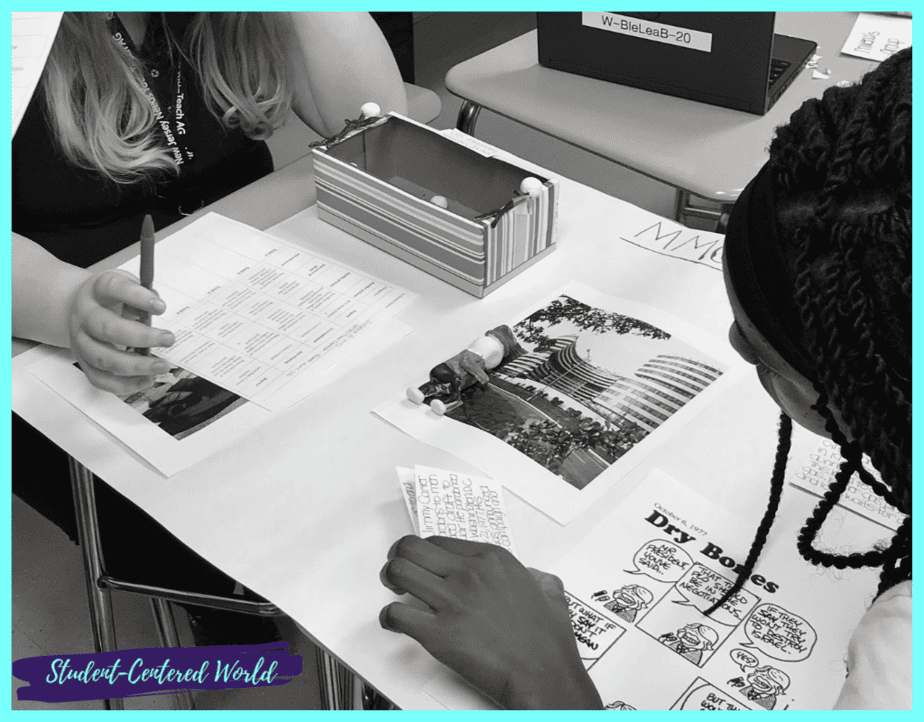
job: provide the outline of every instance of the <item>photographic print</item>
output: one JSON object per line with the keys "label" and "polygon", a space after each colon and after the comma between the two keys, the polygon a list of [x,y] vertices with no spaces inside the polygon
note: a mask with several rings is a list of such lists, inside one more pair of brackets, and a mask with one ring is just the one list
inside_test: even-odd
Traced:
{"label": "photographic print", "polygon": [[486,328],[483,336],[462,349],[446,349],[446,361],[421,374],[406,392],[407,400],[385,402],[374,413],[411,435],[467,460],[563,524],[587,507],[698,412],[727,378],[734,362],[727,345],[682,320],[651,307],[601,294],[574,282],[507,323]]}
{"label": "photographic print", "polygon": [[581,490],[722,375],[725,365],[657,327],[637,318],[591,306],[564,294],[507,329],[517,339],[514,347],[489,374],[491,380],[485,387],[475,383],[463,392],[459,404],[445,415],[494,435],[576,488]]}
{"label": "photographic print", "polygon": [[124,398],[124,402],[178,441],[187,437],[206,427],[245,403],[246,399],[182,368],[175,367],[165,374],[157,376],[151,388]]}

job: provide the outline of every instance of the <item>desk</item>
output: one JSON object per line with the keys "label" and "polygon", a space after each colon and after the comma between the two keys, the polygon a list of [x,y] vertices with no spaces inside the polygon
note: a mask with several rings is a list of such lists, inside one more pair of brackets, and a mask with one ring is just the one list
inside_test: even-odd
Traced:
{"label": "desk", "polygon": [[842,80],[854,80],[876,65],[862,59],[838,54],[855,21],[857,13],[777,13],[776,32],[816,40],[821,58],[820,67],[832,69],[830,80],[813,80],[811,70],[803,70],[768,113],[763,117],[541,67],[538,63],[537,34],[535,30],[451,68],[446,77],[446,89],[465,100],[459,115],[459,128],[471,134],[482,107],[677,188],[676,219],[691,215],[718,219],[718,212],[686,212],[690,194],[728,207],[768,158],[766,151],[775,127],[783,123],[808,98],[819,97],[826,88]]}
{"label": "desk", "polygon": [[[154,517],[182,541],[242,583],[282,607],[316,642],[404,709],[485,708],[491,704],[463,684],[409,638],[380,630],[378,610],[395,598],[377,580],[389,546],[412,529],[393,468],[418,464],[475,473],[473,466],[404,435],[369,413],[383,400],[402,393],[410,380],[499,322],[505,322],[573,278],[607,292],[653,305],[661,298],[663,309],[716,334],[725,334],[731,317],[717,269],[663,256],[620,239],[631,229],[663,219],[576,183],[562,179],[558,250],[486,298],[476,299],[324,223],[315,216],[310,159],[302,159],[204,210],[219,211],[263,229],[303,209],[308,209],[273,228],[275,234],[375,274],[420,294],[420,298],[399,317],[416,331],[389,351],[363,364],[225,450],[166,480],[39,382],[26,369],[39,350],[13,358],[13,409],[82,463]],[[773,456],[777,409],[750,375],[602,498],[599,504],[564,528],[508,492],[507,505],[522,560],[530,566],[549,569],[610,513],[634,486],[657,466],[756,526],[762,514]],[[812,502],[802,493],[786,493],[781,514],[804,515]],[[793,448],[808,451],[816,442],[798,435]],[[106,263],[114,266],[134,253],[129,248]]]}

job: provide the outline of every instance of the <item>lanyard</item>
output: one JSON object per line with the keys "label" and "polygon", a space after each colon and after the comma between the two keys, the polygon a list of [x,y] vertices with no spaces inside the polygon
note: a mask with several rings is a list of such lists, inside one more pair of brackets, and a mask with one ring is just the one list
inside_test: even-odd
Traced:
{"label": "lanyard", "polygon": [[[194,152],[188,146],[187,139],[189,127],[183,108],[184,101],[182,62],[177,62],[173,83],[167,79],[159,80],[161,74],[156,70],[150,70],[141,59],[134,43],[117,14],[109,13],[109,28],[112,36],[129,60],[131,68],[142,85],[143,91],[152,108],[157,126],[159,127],[174,161],[180,170],[184,164],[192,164],[194,161]],[[162,89],[164,80],[168,80],[166,91],[160,94],[167,97],[175,93],[175,101],[169,105],[165,113],[152,89],[153,84]]]}

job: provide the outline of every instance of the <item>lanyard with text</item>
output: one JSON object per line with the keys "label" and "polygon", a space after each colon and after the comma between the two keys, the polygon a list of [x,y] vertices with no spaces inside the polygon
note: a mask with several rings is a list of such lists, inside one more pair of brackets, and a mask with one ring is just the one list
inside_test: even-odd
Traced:
{"label": "lanyard with text", "polygon": [[[175,163],[179,169],[185,164],[194,162],[194,153],[188,146],[186,137],[189,130],[183,107],[184,96],[181,63],[176,63],[175,79],[172,90],[175,94],[175,100],[165,113],[151,87],[161,75],[157,70],[150,71],[140,57],[129,34],[116,13],[109,13],[109,28],[113,38],[127,57],[143,88],[144,93],[154,112],[155,120],[165,139],[167,147],[171,152]],[[168,88],[166,96],[172,94]]]}

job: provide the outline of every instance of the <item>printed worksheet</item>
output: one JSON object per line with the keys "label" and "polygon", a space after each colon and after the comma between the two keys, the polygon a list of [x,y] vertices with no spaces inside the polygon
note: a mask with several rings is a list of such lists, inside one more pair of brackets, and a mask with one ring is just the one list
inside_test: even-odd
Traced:
{"label": "printed worksheet", "polygon": [[12,12],[12,77],[11,81],[12,97],[12,132],[14,136],[38,84],[62,18],[63,12]]}
{"label": "printed worksheet", "polygon": [[[833,482],[842,462],[842,457],[839,447],[831,440],[825,439],[805,458],[795,458],[791,463],[791,468],[797,469],[790,483],[820,497],[826,493]],[[890,505],[854,474],[839,501],[839,505],[895,531],[904,519],[905,515]],[[868,457],[863,456],[863,465],[877,481],[883,481]]]}
{"label": "printed worksheet", "polygon": [[[393,318],[417,297],[413,293],[212,212],[157,244],[154,286],[167,305],[168,312],[152,319],[155,326],[173,331],[177,340],[173,347],[153,352],[174,364],[168,372],[157,377],[151,389],[121,398],[91,386],[68,350],[51,351],[29,367],[30,372],[169,477],[206,457],[339,376],[405,337],[412,329]],[[121,267],[138,275],[137,257]]]}
{"label": "printed worksheet", "polygon": [[798,557],[794,537],[766,547],[746,585],[712,615],[704,614],[733,583],[753,539],[754,530],[657,469],[604,521],[552,569],[564,582],[580,654],[607,707],[616,710],[692,709],[696,710],[831,709],[846,675],[844,659],[849,638],[876,589],[876,574],[869,570],[838,573],[817,568]]}
{"label": "printed worksheet", "polygon": [[[745,371],[745,366],[726,343],[659,309],[610,296],[573,282],[505,324],[489,331],[509,340],[505,357],[488,372],[489,382],[485,388],[474,384],[457,394],[428,378],[429,370],[422,367],[407,385],[424,403],[415,403],[407,391],[378,406],[374,413],[412,436],[464,459],[563,525],[588,508],[638,464],[693,419],[700,410]],[[447,360],[463,349],[446,349]]]}
{"label": "printed worksheet", "polygon": [[[212,212],[156,245],[155,286],[168,305],[168,313],[158,318],[158,325],[174,332],[177,342],[170,348],[153,350],[155,354],[250,401],[270,410],[282,410],[304,397],[314,378],[305,371],[324,372],[356,347],[349,343],[380,321],[392,318],[416,298],[416,294]],[[122,265],[125,270],[137,271],[137,260]]]}

